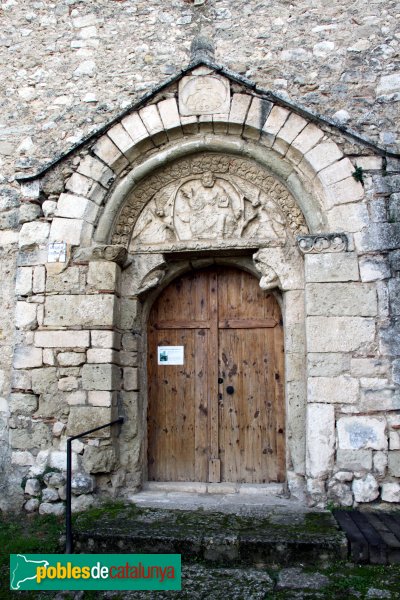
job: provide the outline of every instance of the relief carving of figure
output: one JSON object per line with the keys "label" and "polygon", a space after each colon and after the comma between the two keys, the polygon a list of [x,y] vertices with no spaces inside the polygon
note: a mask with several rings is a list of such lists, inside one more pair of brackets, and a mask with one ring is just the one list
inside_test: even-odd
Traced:
{"label": "relief carving of figure", "polygon": [[230,246],[237,240],[238,244],[247,245],[252,240],[261,246],[280,247],[285,245],[288,236],[298,232],[304,234],[308,231],[302,214],[292,197],[280,182],[245,160],[208,153],[195,158],[187,158],[177,161],[145,181],[140,183],[131,199],[121,213],[113,239],[114,243],[121,244],[131,236],[132,247],[165,245],[169,248],[173,244],[183,247],[186,242],[208,246],[220,242]]}
{"label": "relief carving of figure", "polygon": [[216,179],[211,171],[206,171],[200,179],[192,179],[181,185],[177,191],[175,201],[175,220],[174,224],[180,240],[193,239],[210,239],[229,238],[234,236],[243,214],[243,200],[240,195],[231,184],[221,178]]}

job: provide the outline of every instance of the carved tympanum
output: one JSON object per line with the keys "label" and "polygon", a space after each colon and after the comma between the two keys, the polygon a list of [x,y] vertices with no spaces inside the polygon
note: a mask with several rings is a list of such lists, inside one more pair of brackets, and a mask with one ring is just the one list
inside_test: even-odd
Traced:
{"label": "carved tympanum", "polygon": [[136,188],[119,215],[112,240],[114,244],[128,244],[131,237],[131,249],[158,246],[171,246],[194,242],[200,245],[230,244],[234,241],[244,244],[258,242],[262,245],[279,246],[285,244],[288,233],[306,233],[307,229],[301,212],[286,188],[263,169],[248,160],[218,155],[206,154],[178,161],[172,165],[156,172]]}

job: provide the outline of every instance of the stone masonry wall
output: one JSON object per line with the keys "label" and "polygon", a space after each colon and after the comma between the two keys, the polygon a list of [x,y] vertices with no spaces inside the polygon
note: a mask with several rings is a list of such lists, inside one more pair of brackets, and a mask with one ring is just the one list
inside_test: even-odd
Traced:
{"label": "stone masonry wall", "polygon": [[[57,467],[57,453],[64,452],[67,414],[58,414],[47,395],[55,386],[66,399],[70,416],[93,404],[109,411],[115,404],[115,369],[112,351],[136,352],[134,340],[105,340],[103,330],[95,328],[119,305],[116,264],[113,286],[104,288],[94,279],[94,267],[85,264],[73,266],[60,273],[45,270],[43,256],[31,256],[17,267],[15,259],[19,232],[24,223],[36,222],[30,237],[20,239],[22,254],[32,243],[45,245],[49,230],[48,218],[55,212],[51,205],[62,190],[54,183],[42,213],[34,193],[20,201],[15,172],[33,172],[108,121],[156,85],[188,64],[191,40],[200,31],[214,41],[217,61],[310,110],[331,118],[392,151],[399,150],[400,40],[396,27],[400,14],[400,5],[397,1],[375,0],[346,4],[342,1],[274,2],[207,0],[161,2],[72,0],[56,2],[8,0],[0,4],[1,115],[0,120],[0,244],[2,277],[0,331],[0,445],[1,449],[0,476],[9,469],[8,432],[6,426],[9,392],[15,415],[10,423],[11,437],[18,431],[13,459],[17,472],[10,494],[20,491],[18,469],[38,465]],[[339,347],[322,348],[314,339],[309,366],[311,403],[323,393],[334,393],[339,363],[343,386],[358,405],[360,434],[347,436],[354,425],[351,402],[338,413],[338,464],[358,455],[353,470],[365,479],[373,467],[376,478],[399,476],[398,392],[399,376],[399,308],[398,303],[400,188],[398,163],[389,160],[383,172],[381,159],[366,156],[353,162],[364,169],[365,206],[350,219],[347,230],[354,232],[360,272],[344,282],[347,290],[327,287],[334,281],[318,279],[318,264],[307,275],[308,320],[318,329],[334,322],[337,327],[377,317],[369,352],[350,357]],[[44,344],[33,330],[43,324],[43,301],[46,292],[56,328],[65,310],[75,335]],[[381,410],[394,411],[385,421],[384,436],[371,443],[359,418],[375,418],[374,431],[381,431]],[[90,362],[100,363],[108,357],[100,380],[106,380],[105,389],[90,388]],[[311,473],[310,491],[326,498],[326,471]],[[54,435],[53,448],[33,460],[28,449],[50,440],[50,431]],[[329,484],[332,498],[348,491],[344,474]],[[32,346],[31,354],[17,353],[13,382],[10,377],[13,348]],[[115,459],[108,439],[102,440],[108,468]],[[86,301],[100,320],[86,324]],[[360,282],[368,315],[358,313]],[[76,444],[77,457],[100,451],[96,445],[89,451]],[[62,180],[70,175],[73,164],[62,164]],[[358,231],[363,218],[371,222],[368,233]],[[329,471],[334,451],[332,443],[326,458]],[[135,405],[134,370],[129,393]],[[88,365],[85,375],[79,371],[84,357]],[[316,402],[323,414],[333,410]],[[55,422],[46,422],[51,412],[58,415]],[[105,477],[103,485],[112,488],[115,483]],[[345,313],[336,314],[334,305],[344,307]],[[378,351],[383,355],[379,363],[374,357]],[[377,306],[371,284],[377,288]],[[387,466],[387,448],[393,451]],[[315,258],[309,255],[305,262],[311,264]],[[67,292],[71,299],[62,304]],[[16,282],[17,300],[12,291]],[[13,336],[14,319],[18,330]]]}

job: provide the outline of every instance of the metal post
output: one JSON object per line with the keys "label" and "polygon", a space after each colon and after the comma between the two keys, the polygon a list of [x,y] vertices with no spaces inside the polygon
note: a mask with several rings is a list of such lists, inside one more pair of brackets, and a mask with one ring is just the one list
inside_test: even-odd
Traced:
{"label": "metal post", "polygon": [[118,419],[106,424],[70,437],[67,440],[67,471],[66,494],[66,544],[65,553],[69,554],[73,553],[72,513],[71,506],[71,491],[72,469],[72,441],[104,428],[109,427],[115,424],[123,424],[124,420],[123,416],[118,418]]}
{"label": "metal post", "polygon": [[71,485],[72,473],[71,462],[72,442],[73,438],[67,438],[67,471],[66,494],[66,548],[65,553],[69,554],[73,553],[72,522],[71,515]]}

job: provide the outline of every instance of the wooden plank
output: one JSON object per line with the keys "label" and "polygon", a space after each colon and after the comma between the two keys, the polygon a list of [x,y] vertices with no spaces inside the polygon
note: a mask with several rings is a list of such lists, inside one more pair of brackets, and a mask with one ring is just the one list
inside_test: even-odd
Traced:
{"label": "wooden plank", "polygon": [[190,321],[186,320],[161,320],[151,324],[153,329],[157,330],[170,329],[206,329],[210,328],[210,321],[198,321],[194,320]]}
{"label": "wooden plank", "polygon": [[209,413],[208,382],[208,342],[209,331],[203,329],[199,329],[194,332],[194,370],[195,386],[193,399],[195,414],[195,481],[208,481],[208,464],[209,444],[208,440],[209,436],[208,427]]}
{"label": "wooden plank", "polygon": [[387,547],[386,554],[387,552],[387,559],[389,564],[400,564],[400,542],[380,517],[379,513],[373,513],[369,512],[364,514],[370,523],[378,533]]}
{"label": "wooden plank", "polygon": [[267,328],[271,328],[275,327],[278,323],[275,319],[271,318],[269,319],[228,319],[220,320],[218,325],[220,329],[252,329]]}
{"label": "wooden plank", "polygon": [[400,516],[389,513],[380,513],[380,517],[388,527],[392,533],[396,536],[397,540],[399,540],[400,542]]}
{"label": "wooden plank", "polygon": [[210,459],[209,462],[209,468],[208,481],[211,483],[219,483],[221,480],[221,463],[220,459]]}
{"label": "wooden plank", "polygon": [[276,451],[276,466],[277,472],[276,477],[276,481],[281,482],[285,481],[286,473],[286,418],[284,381],[285,383],[284,370],[284,338],[282,324],[272,330],[273,342],[273,363],[274,367],[273,380],[269,385],[274,386],[274,415],[275,429]]}
{"label": "wooden plank", "polygon": [[369,549],[367,540],[358,526],[350,516],[350,511],[334,510],[333,514],[339,525],[345,532],[349,542],[351,556],[356,563],[368,563],[369,557]]}
{"label": "wooden plank", "polygon": [[387,546],[377,532],[368,521],[365,515],[358,511],[349,511],[349,514],[361,531],[368,542],[369,554],[369,559],[371,564],[387,564]]}
{"label": "wooden plank", "polygon": [[219,417],[218,410],[218,273],[214,270],[209,275],[209,280],[208,301],[210,326],[208,356],[208,367],[209,379],[208,381],[209,407],[209,474],[210,482],[220,482],[220,469],[216,469],[214,461],[219,460],[219,447],[218,432],[219,428],[218,421]]}

